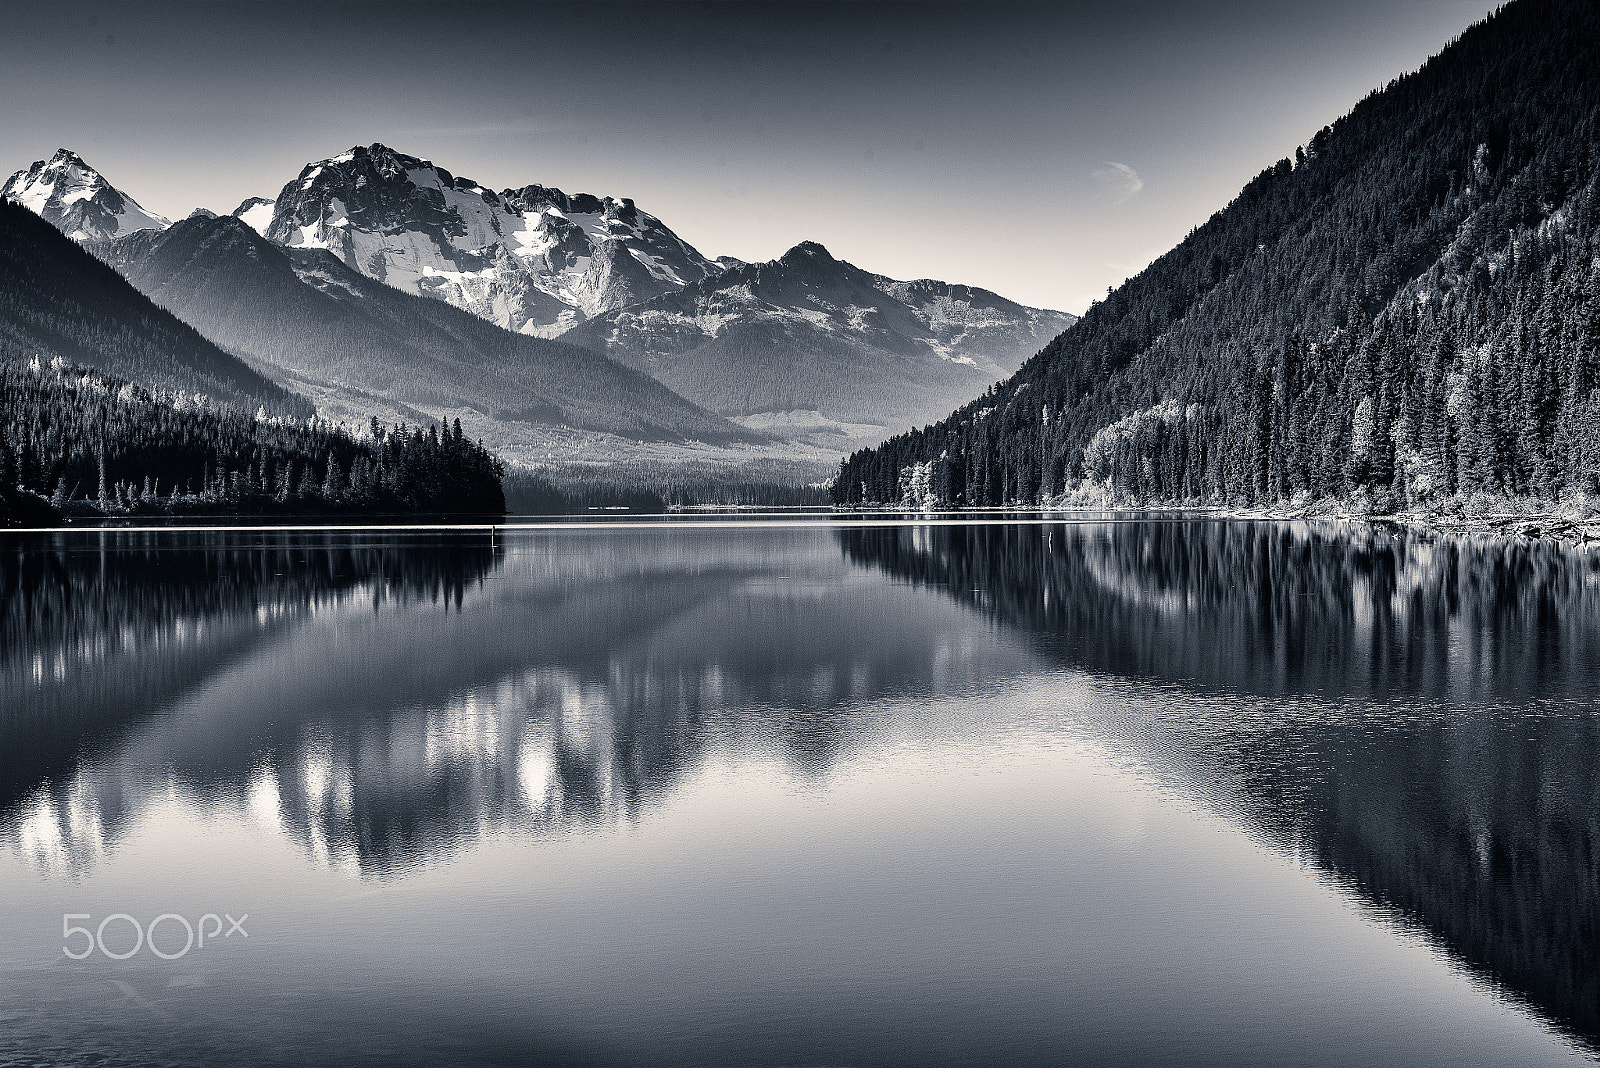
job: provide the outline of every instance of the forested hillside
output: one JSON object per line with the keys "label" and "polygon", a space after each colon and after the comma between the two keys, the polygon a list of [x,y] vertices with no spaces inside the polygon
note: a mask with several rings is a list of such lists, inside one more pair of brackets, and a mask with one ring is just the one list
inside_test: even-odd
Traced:
{"label": "forested hillside", "polygon": [[1268,168],[1186,240],[1097,305],[1005,382],[943,421],[847,458],[833,489],[836,501],[983,506],[1076,494],[1117,500],[1253,504],[1337,499],[1383,511],[1487,496],[1574,500],[1595,494],[1600,473],[1600,24],[1600,6],[1583,0],[1518,0],[1471,29],[1420,70],[1373,94],[1295,155]]}
{"label": "forested hillside", "polygon": [[135,290],[121,276],[29,210],[0,197],[0,363],[58,358],[138,382],[150,388],[205,397],[209,402],[302,419],[314,414],[311,403],[263,377]]}
{"label": "forested hillside", "polygon": [[[55,510],[96,514],[229,513],[504,512],[500,462],[462,435],[459,423],[450,429],[371,426],[371,438],[357,439],[338,429],[306,421],[248,416],[235,411],[195,405],[183,395],[153,393],[130,383],[58,361],[51,364],[0,364],[0,486],[49,499]],[[21,511],[13,500],[0,516]]]}

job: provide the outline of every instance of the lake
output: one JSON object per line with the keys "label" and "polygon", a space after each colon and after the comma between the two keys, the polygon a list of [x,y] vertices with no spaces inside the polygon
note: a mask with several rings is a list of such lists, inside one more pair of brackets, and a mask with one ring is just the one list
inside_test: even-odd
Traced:
{"label": "lake", "polygon": [[86,531],[0,537],[0,1064],[1148,1065],[1528,1065],[1593,1063],[1600,1036],[1600,553],[1538,541],[1455,539],[1364,527],[1139,516],[1088,522],[827,520],[546,525],[483,531]]}

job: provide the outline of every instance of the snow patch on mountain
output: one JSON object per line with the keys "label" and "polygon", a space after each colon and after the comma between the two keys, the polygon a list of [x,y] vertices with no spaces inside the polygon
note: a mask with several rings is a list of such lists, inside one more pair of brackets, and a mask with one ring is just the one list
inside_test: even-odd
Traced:
{"label": "snow patch on mountain", "polygon": [[276,202],[270,199],[254,197],[248,199],[239,205],[232,214],[258,233],[264,235],[271,223]]}

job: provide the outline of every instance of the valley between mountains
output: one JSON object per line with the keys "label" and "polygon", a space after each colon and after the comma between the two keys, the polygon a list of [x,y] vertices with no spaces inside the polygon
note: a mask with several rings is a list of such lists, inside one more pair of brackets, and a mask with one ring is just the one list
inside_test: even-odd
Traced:
{"label": "valley between mountains", "polygon": [[[27,207],[121,274],[134,288],[255,373],[309,402],[323,421],[360,429],[374,416],[386,423],[460,422],[467,433],[513,464],[586,471],[642,468],[740,480],[753,470],[780,481],[817,482],[829,476],[843,454],[935,417],[1007,375],[1074,320],[1069,314],[1021,306],[985,290],[930,280],[896,281],[841,262],[810,242],[762,265],[706,256],[630,200],[531,185],[496,191],[416,157],[373,143],[306,165],[273,196],[251,198],[226,215],[202,209],[174,224],[149,211],[67,148],[14,174],[0,193]],[[35,337],[29,357],[63,354]]]}

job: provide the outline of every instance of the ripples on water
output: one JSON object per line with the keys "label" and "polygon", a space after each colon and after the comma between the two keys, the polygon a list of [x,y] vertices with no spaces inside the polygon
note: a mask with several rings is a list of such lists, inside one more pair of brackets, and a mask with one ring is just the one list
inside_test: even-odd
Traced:
{"label": "ripples on water", "polygon": [[[0,842],[0,890],[16,907],[0,961],[0,1057],[502,1062],[1259,1063],[1319,1059],[1303,1041],[1397,1034],[1368,1063],[1555,1061],[1600,1042],[1600,825],[1595,708],[1600,669],[1600,555],[1544,543],[1439,538],[1296,523],[1137,522],[1096,524],[438,533],[75,533],[0,542]],[[251,945],[175,963],[60,962],[59,914],[166,911],[232,894],[268,925]],[[1207,897],[1262,847],[1279,859],[1232,903]],[[1326,942],[1345,955],[1303,976],[1283,939]],[[1275,1018],[1266,1005],[1286,983],[1307,985]],[[1300,900],[1308,888],[1333,888],[1333,905]]]}

